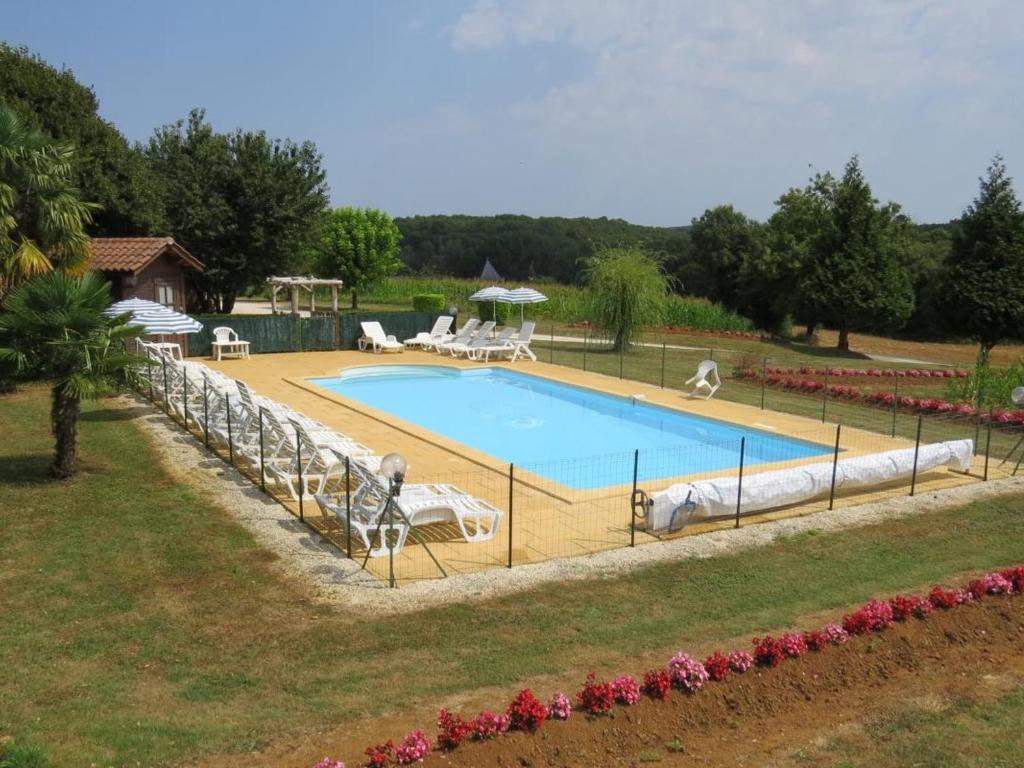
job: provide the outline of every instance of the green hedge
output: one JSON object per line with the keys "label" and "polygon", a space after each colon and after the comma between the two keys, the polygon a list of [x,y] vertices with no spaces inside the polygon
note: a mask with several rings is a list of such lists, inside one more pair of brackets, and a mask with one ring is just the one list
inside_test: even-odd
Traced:
{"label": "green hedge", "polygon": [[494,320],[498,325],[504,325],[508,324],[508,319],[512,316],[511,305],[506,303],[488,302],[476,302],[478,315],[481,320],[486,321]]}
{"label": "green hedge", "polygon": [[412,298],[413,310],[419,312],[430,312],[443,313],[446,309],[446,302],[444,294],[435,293],[416,294]]}

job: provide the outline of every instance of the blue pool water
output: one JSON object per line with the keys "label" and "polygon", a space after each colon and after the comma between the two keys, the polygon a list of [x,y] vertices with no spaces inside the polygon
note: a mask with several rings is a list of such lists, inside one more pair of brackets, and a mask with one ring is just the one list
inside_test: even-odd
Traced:
{"label": "blue pool water", "polygon": [[828,446],[785,437],[747,427],[691,415],[634,400],[601,393],[503,369],[483,368],[462,370],[440,366],[372,366],[350,370],[337,377],[311,379],[318,386],[387,413],[572,488],[593,489],[632,481],[634,450],[639,448],[638,479],[642,481],[735,468],[739,463],[741,437],[746,437],[744,464],[748,466],[826,454],[832,450]]}

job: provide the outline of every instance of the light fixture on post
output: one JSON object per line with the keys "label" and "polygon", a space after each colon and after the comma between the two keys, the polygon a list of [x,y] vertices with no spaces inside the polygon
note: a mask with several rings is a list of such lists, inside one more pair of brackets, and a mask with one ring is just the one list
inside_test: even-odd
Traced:
{"label": "light fixture on post", "polygon": [[396,452],[392,452],[384,456],[381,462],[380,469],[381,474],[387,478],[389,483],[389,492],[394,496],[400,496],[408,465],[404,457]]}

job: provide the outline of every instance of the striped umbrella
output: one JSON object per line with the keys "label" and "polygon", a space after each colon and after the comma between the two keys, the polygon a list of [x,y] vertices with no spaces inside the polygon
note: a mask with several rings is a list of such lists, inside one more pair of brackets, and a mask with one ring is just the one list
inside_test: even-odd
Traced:
{"label": "striped umbrella", "polygon": [[102,312],[106,316],[114,316],[128,312],[134,313],[146,311],[152,311],[161,310],[166,307],[156,302],[133,297],[133,298],[116,302]]}
{"label": "striped umbrella", "polygon": [[[469,301],[479,302],[484,301],[491,301],[492,305],[507,293],[506,289],[496,286],[490,286],[476,292],[469,297]],[[492,306],[492,311],[497,309]],[[496,311],[492,313],[496,316]]]}
{"label": "striped umbrella", "polygon": [[525,287],[521,287],[516,289],[504,291],[502,295],[495,300],[501,303],[519,304],[521,308],[521,323],[524,317],[523,305],[539,303],[547,301],[547,297],[543,294],[533,289]]}
{"label": "striped umbrella", "polygon": [[195,333],[202,330],[203,326],[200,322],[186,315],[161,306],[159,309],[153,309],[135,312],[128,324],[144,327],[146,335],[171,335]]}

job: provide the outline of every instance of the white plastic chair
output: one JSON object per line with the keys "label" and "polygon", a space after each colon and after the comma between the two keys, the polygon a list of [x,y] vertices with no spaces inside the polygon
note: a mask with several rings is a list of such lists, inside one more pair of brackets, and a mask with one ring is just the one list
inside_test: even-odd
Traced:
{"label": "white plastic chair", "polygon": [[375,321],[360,322],[364,334],[358,341],[358,348],[364,351],[370,347],[375,354],[384,351],[391,351],[400,352],[404,350],[404,343],[397,341],[395,336],[385,334],[383,328],[379,322]]}
{"label": "white plastic chair", "polygon": [[448,315],[443,315],[438,317],[431,331],[418,333],[415,337],[405,340],[404,344],[408,346],[421,346],[425,349],[429,349],[439,343],[451,340],[455,337],[449,331],[453,322],[453,317]]}
{"label": "white plastic chair", "polygon": [[[717,362],[710,360],[704,360],[699,365],[696,374],[684,383],[684,386],[693,384],[693,389],[689,395],[694,398],[702,390],[708,390],[703,399],[709,400],[721,385],[721,381],[718,372]],[[713,377],[714,383],[709,380]]]}
{"label": "white plastic chair", "polygon": [[240,340],[235,330],[229,327],[218,327],[213,329],[214,340],[211,345],[216,360],[220,360],[225,356],[237,356],[243,358],[249,358],[250,341]]}

